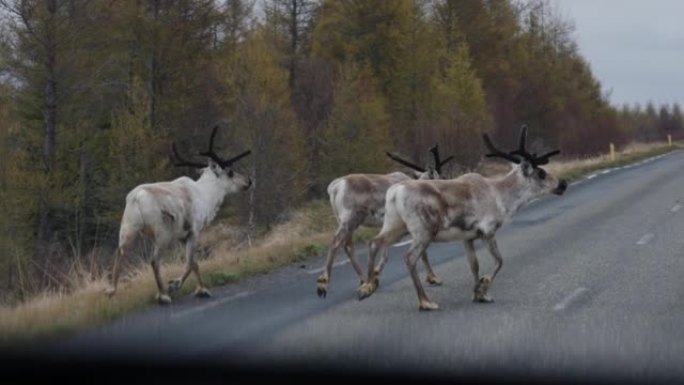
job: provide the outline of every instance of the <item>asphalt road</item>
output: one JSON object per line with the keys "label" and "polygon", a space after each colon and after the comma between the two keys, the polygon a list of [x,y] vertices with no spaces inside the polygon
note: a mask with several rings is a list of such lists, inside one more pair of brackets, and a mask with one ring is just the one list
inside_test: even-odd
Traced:
{"label": "asphalt road", "polygon": [[[402,259],[407,245],[393,247],[377,293],[363,301],[356,300],[358,280],[341,252],[325,300],[316,296],[316,279],[324,262],[323,257],[215,290],[211,299],[183,298],[170,307],[157,307],[126,317],[100,329],[23,346],[23,352],[71,370],[69,363],[98,362],[127,362],[129,368],[181,369],[185,363],[206,371],[213,368],[250,370],[249,375],[296,368],[298,374],[345,377],[360,374],[391,380],[474,379],[606,382],[651,381],[684,381],[684,183],[684,151],[677,151],[642,163],[589,176],[571,185],[563,196],[543,198],[528,205],[498,232],[497,240],[505,262],[490,292],[496,302],[487,305],[471,302],[473,284],[461,243],[433,243],[427,251],[444,285],[427,288],[428,294],[442,309],[432,312],[418,312],[415,292]],[[493,268],[492,259],[478,241],[478,255],[483,273]],[[358,249],[365,267],[366,248]]]}

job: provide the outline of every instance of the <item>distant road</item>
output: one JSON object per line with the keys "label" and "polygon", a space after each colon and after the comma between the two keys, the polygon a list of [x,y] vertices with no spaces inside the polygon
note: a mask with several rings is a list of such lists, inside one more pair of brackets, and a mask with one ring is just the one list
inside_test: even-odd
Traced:
{"label": "distant road", "polygon": [[[362,302],[356,299],[357,278],[347,262],[335,267],[327,299],[316,296],[316,279],[324,262],[323,257],[314,258],[303,267],[295,265],[213,291],[214,297],[207,300],[185,298],[170,307],[157,307],[126,317],[103,328],[52,341],[41,341],[28,348],[66,364],[84,359],[151,364],[204,362],[210,365],[231,365],[258,370],[285,367],[332,373],[371,373],[396,375],[441,376],[481,375],[485,379],[521,376],[557,381],[576,377],[593,380],[684,380],[684,151],[677,151],[639,164],[589,176],[571,185],[564,196],[547,198],[531,203],[499,231],[498,240],[505,262],[490,292],[496,301],[490,305],[471,302],[473,282],[460,243],[434,244],[427,250],[444,286],[427,287],[428,295],[442,307],[438,312],[418,312],[415,292],[402,259],[407,245],[393,247],[377,293]],[[482,271],[489,271],[493,263],[485,249],[477,247]],[[358,250],[365,267],[366,249]],[[346,261],[342,252],[336,261]]]}

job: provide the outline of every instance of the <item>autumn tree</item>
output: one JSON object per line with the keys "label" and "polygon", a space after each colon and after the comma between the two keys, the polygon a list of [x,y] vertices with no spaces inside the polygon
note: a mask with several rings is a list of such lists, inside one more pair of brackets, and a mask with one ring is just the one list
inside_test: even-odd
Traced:
{"label": "autumn tree", "polygon": [[248,220],[252,227],[257,223],[266,226],[274,222],[285,208],[292,207],[301,197],[305,188],[306,166],[304,152],[304,138],[291,110],[288,88],[288,72],[279,65],[280,57],[270,47],[265,38],[267,34],[263,29],[256,29],[237,50],[234,65],[226,80],[229,89],[226,102],[228,110],[226,117],[227,124],[230,129],[226,132],[232,143],[232,148],[251,148],[254,154],[244,161],[255,184],[246,203],[242,205],[244,218]]}
{"label": "autumn tree", "polygon": [[384,106],[385,100],[379,93],[372,77],[370,68],[350,63],[341,68],[334,92],[334,101],[330,117],[322,135],[322,144],[320,161],[322,170],[319,183],[325,186],[337,177],[355,172],[383,173],[388,171],[390,165],[385,154],[390,148],[389,128],[390,120]]}

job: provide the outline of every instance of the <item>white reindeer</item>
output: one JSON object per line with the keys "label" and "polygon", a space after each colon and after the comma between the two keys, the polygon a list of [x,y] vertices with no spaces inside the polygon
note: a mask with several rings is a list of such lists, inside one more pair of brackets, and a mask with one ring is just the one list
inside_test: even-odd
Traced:
{"label": "white reindeer", "polygon": [[[482,136],[490,152],[487,157],[500,157],[516,164],[508,174],[502,177],[488,178],[476,173],[469,173],[451,180],[422,180],[401,182],[389,188],[386,198],[385,215],[382,230],[370,243],[368,268],[369,274],[368,281],[359,287],[359,300],[369,296],[377,289],[377,277],[381,271],[375,269],[375,258],[379,250],[385,248],[407,233],[412,235],[412,243],[405,256],[405,260],[418,296],[419,310],[437,310],[439,305],[429,300],[419,280],[415,269],[418,257],[425,251],[431,242],[445,242],[463,239],[468,260],[475,283],[473,301],[492,302],[488,291],[503,262],[495,238],[495,231],[524,205],[537,197],[550,193],[562,195],[567,187],[566,181],[555,178],[539,166],[547,164],[550,156],[555,155],[560,151],[553,151],[539,157],[524,150],[528,128],[523,125],[518,149],[509,153],[505,153],[496,149],[487,135]],[[482,238],[495,261],[494,271],[481,277],[473,242]]]}
{"label": "white reindeer", "polygon": [[[209,149],[199,154],[208,158],[207,164],[189,162],[182,159],[173,144],[173,153],[179,161],[174,166],[188,166],[202,169],[201,176],[196,181],[184,176],[171,181],[145,184],[137,186],[127,194],[126,203],[121,222],[118,247],[112,274],[112,286],[105,291],[110,297],[116,293],[121,262],[127,257],[137,237],[143,235],[152,239],[154,247],[150,262],[158,288],[157,300],[161,304],[172,303],[169,294],[180,289],[192,270],[199,282],[195,294],[200,297],[209,297],[210,293],[203,284],[197,263],[194,259],[194,246],[198,236],[204,227],[212,221],[227,194],[249,189],[252,183],[250,178],[237,173],[230,168],[234,162],[250,154],[250,150],[227,160],[221,159],[213,150],[214,140],[218,127],[214,127],[209,143]],[[165,289],[161,279],[159,266],[160,252],[177,241],[185,245],[186,264],[184,273],[179,278],[169,281],[169,293]]]}
{"label": "white reindeer", "polygon": [[[362,283],[366,280],[354,250],[353,234],[359,226],[381,227],[383,218],[386,192],[390,186],[399,182],[413,179],[407,174],[400,171],[387,174],[351,174],[334,179],[329,185],[327,189],[333,213],[338,223],[338,227],[328,251],[324,273],[317,280],[317,293],[319,297],[326,297],[328,286],[331,278],[333,262],[339,249],[342,245]],[[440,178],[441,167],[453,158],[453,155],[442,161],[439,157],[438,146],[436,145],[430,149],[436,162],[434,168],[430,166],[426,169],[388,152],[387,155],[393,160],[414,170],[413,178],[424,179],[435,179]],[[425,253],[421,256],[427,270],[427,282],[436,285],[442,284],[440,278],[434,273]],[[386,263],[388,251],[386,249],[381,261],[381,267]]]}

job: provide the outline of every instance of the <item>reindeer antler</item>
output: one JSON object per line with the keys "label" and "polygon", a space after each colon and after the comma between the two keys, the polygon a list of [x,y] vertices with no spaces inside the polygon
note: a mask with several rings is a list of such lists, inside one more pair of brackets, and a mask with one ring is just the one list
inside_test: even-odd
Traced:
{"label": "reindeer antler", "polygon": [[427,171],[423,168],[413,163],[403,159],[396,155],[389,153],[391,152],[386,152],[387,156],[389,157],[393,160],[401,164],[418,171],[420,172],[424,172]]}
{"label": "reindeer antler", "polygon": [[508,153],[499,150],[494,146],[489,137],[488,134],[484,133],[483,137],[485,144],[490,152],[489,154],[486,154],[486,157],[497,157],[505,159],[514,163],[520,163],[521,159]]}
{"label": "reindeer antler", "polygon": [[177,160],[178,161],[174,161],[173,165],[177,167],[181,167],[186,166],[198,168],[203,168],[207,166],[206,164],[192,162],[184,159],[180,156],[177,150],[175,143],[172,143],[172,148],[173,154]]}
{"label": "reindeer antler", "polygon": [[431,149],[430,147],[430,152],[432,152],[434,158],[435,164],[435,169],[439,175],[440,173],[441,175],[441,170],[442,166],[450,161],[455,157],[452,155],[446,158],[445,160],[441,161],[440,160],[438,145],[439,144],[435,144]]}
{"label": "reindeer antler", "polygon": [[208,150],[203,152],[199,153],[199,155],[210,157],[212,159],[223,168],[230,167],[233,163],[242,158],[250,154],[252,150],[248,150],[232,158],[226,160],[222,159],[215,153],[213,148],[214,144],[214,140],[218,129],[218,124],[213,129],[210,137]]}
{"label": "reindeer antler", "polygon": [[536,156],[536,153],[529,153],[525,148],[527,137],[528,128],[527,125],[522,125],[521,130],[519,141],[519,146],[517,150],[511,152],[511,154],[518,155],[522,156],[529,161],[532,165],[537,166],[544,165],[548,163],[551,156],[556,155],[561,152],[558,150],[551,151],[539,157]]}
{"label": "reindeer antler", "polygon": [[484,141],[491,153],[486,155],[488,157],[500,157],[515,163],[520,163],[524,157],[530,164],[536,167],[548,163],[551,156],[559,154],[559,150],[551,151],[539,157],[537,157],[535,153],[529,153],[526,149],[526,144],[528,128],[527,125],[522,125],[519,140],[518,149],[515,150],[508,153],[496,149],[487,134],[483,134]]}

